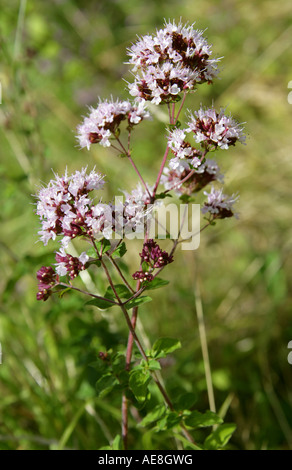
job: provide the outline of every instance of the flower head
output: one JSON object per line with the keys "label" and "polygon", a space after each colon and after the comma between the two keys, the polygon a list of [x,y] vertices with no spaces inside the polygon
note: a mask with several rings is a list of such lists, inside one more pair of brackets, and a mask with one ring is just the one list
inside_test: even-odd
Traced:
{"label": "flower head", "polygon": [[223,182],[223,174],[220,173],[220,169],[215,161],[211,159],[207,159],[194,170],[190,165],[180,165],[174,169],[169,166],[164,169],[164,174],[162,175],[161,182],[164,186],[166,190],[170,190],[174,189],[176,193],[190,195],[199,191],[211,182],[216,181]]}
{"label": "flower head", "polygon": [[73,279],[78,276],[79,272],[86,269],[86,264],[89,259],[88,255],[84,252],[78,257],[75,257],[65,252],[64,248],[61,248],[59,252],[56,253],[56,259],[57,263],[56,266],[56,271],[59,276],[64,276],[68,274],[72,280]]}
{"label": "flower head", "polygon": [[159,246],[153,239],[149,239],[143,244],[143,248],[140,256],[142,264],[142,268],[138,271],[135,272],[132,276],[134,279],[143,281],[144,282],[150,282],[154,279],[153,272],[156,268],[161,268],[173,262],[173,256],[162,250]]}
{"label": "flower head", "polygon": [[131,94],[145,100],[149,100],[156,104],[176,100],[179,93],[185,90],[193,90],[198,83],[211,82],[217,74],[217,63],[219,59],[211,59],[211,47],[203,36],[203,32],[195,29],[193,25],[165,22],[164,28],[156,31],[156,34],[143,36],[128,49],[129,63],[136,74],[134,83],[129,86]]}
{"label": "flower head", "polygon": [[209,150],[215,148],[227,149],[238,141],[243,143],[245,139],[242,126],[237,123],[231,116],[226,116],[223,109],[218,113],[214,108],[206,109],[200,108],[199,111],[190,114],[190,120],[188,123],[188,127],[187,132],[192,132],[196,143],[199,143]]}
{"label": "flower head", "polygon": [[57,275],[53,268],[52,267],[42,266],[37,272],[38,287],[38,291],[36,296],[37,300],[41,300],[46,301],[50,296],[52,292],[51,293],[52,286],[53,288],[57,281]]}
{"label": "flower head", "polygon": [[154,278],[154,277],[150,272],[141,270],[139,271],[137,271],[132,275],[133,279],[138,280],[145,282],[151,282]]}
{"label": "flower head", "polygon": [[205,214],[209,212],[213,217],[215,219],[222,219],[227,218],[238,215],[233,212],[233,206],[235,202],[239,199],[239,196],[234,194],[230,196],[223,194],[223,190],[217,190],[212,186],[210,193],[205,192],[203,193],[207,196],[207,200],[204,204],[202,209],[202,213]]}
{"label": "flower head", "polygon": [[150,115],[143,102],[137,102],[131,103],[129,100],[121,101],[117,99],[116,101],[110,100],[100,101],[96,108],[91,107],[89,115],[85,117],[83,123],[77,127],[77,138],[81,148],[85,147],[89,150],[91,144],[98,143],[105,147],[109,147],[111,144],[110,139],[119,129],[121,122],[127,120],[128,126],[132,127],[138,124],[144,119],[149,119]]}
{"label": "flower head", "polygon": [[123,191],[125,197],[122,204],[117,212],[121,213],[120,219],[121,223],[115,225],[115,230],[123,236],[124,234],[133,232],[140,233],[144,233],[146,224],[151,213],[152,213],[154,205],[150,203],[150,196],[152,187],[148,186],[148,191],[142,187],[140,183],[131,192]]}
{"label": "flower head", "polygon": [[142,251],[140,255],[142,262],[146,263],[152,268],[160,268],[172,262],[174,258],[166,252],[162,250],[159,246],[153,239],[149,239],[144,243]]}
{"label": "flower head", "polygon": [[174,170],[178,169],[179,166],[186,169],[190,168],[190,164],[194,168],[198,168],[201,164],[202,152],[193,147],[192,147],[190,143],[186,141],[186,130],[182,129],[175,129],[170,131],[168,137],[168,144],[172,153],[176,156],[170,160],[169,166]]}
{"label": "flower head", "polygon": [[39,231],[41,241],[46,245],[50,239],[55,240],[57,236],[63,236],[63,242],[66,244],[75,237],[84,235],[91,236],[94,231],[92,218],[96,224],[98,219],[100,233],[102,232],[104,223],[99,219],[103,218],[95,215],[97,209],[89,195],[90,191],[102,189],[104,184],[103,176],[93,170],[88,175],[84,167],[81,172],[77,171],[69,177],[66,171],[65,175],[60,177],[56,175],[55,179],[50,181],[48,185],[40,190],[37,196],[37,214],[39,215],[42,225],[42,230]]}

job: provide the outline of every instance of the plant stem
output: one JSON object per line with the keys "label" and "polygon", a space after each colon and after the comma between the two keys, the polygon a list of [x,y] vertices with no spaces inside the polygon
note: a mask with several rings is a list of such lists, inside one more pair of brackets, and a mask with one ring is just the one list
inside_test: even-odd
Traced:
{"label": "plant stem", "polygon": [[151,198],[151,195],[149,190],[143,178],[134,162],[129,153],[128,154],[127,156],[134,169],[143,185],[147,192],[150,198]]}
{"label": "plant stem", "polygon": [[[131,156],[130,147],[129,149],[130,142],[130,138],[129,136],[128,138],[128,151],[125,147],[117,135],[116,138],[116,139],[119,144],[121,148],[122,152],[124,152],[127,157],[129,160],[136,173],[142,184],[146,190],[150,198],[151,196],[151,195],[147,186],[143,178],[136,165]],[[130,132],[129,130],[129,135],[130,137]]]}
{"label": "plant stem", "polygon": [[186,91],[184,91],[184,94],[182,99],[181,102],[178,112],[175,118],[174,119],[173,124],[176,124],[178,120],[180,114],[184,105],[186,99],[186,95],[187,95]]}
{"label": "plant stem", "polygon": [[[191,172],[178,183],[176,184],[171,188],[164,191],[164,195],[165,194],[179,187],[189,179],[197,172],[197,168],[195,168],[191,170]],[[208,151],[206,150],[203,154],[200,159],[201,163],[203,161]]]}
{"label": "plant stem", "polygon": [[108,258],[111,262],[117,271],[121,278],[124,283],[128,289],[132,294],[135,294],[135,292],[134,290],[127,281],[120,269],[118,265],[109,253],[106,253],[106,254]]}
{"label": "plant stem", "polygon": [[123,392],[122,399],[122,438],[123,442],[124,450],[127,450],[128,448],[128,400],[125,394]]}
{"label": "plant stem", "polygon": [[[129,333],[127,346],[126,357],[126,370],[129,370],[132,356],[132,352],[134,340],[133,336],[130,331]],[[133,308],[133,310],[131,320],[132,325],[135,330],[136,327],[137,318],[138,314],[138,308],[137,306]]]}
{"label": "plant stem", "polygon": [[84,290],[78,288],[70,284],[63,283],[59,283],[58,285],[72,289],[84,294],[90,296],[94,298],[108,302],[115,305],[119,305],[118,303],[113,300],[99,296]]}
{"label": "plant stem", "polygon": [[[101,258],[99,258],[108,280],[117,300],[118,304],[123,312],[125,318],[131,334],[140,352],[143,359],[148,363],[148,358],[140,341],[136,334],[135,329],[130,318],[126,309],[121,301],[113,283],[111,277],[105,264]],[[122,426],[123,438],[124,446],[127,445],[128,421],[128,411],[127,413],[128,405],[126,402],[126,397],[124,397],[122,405],[122,420],[123,418]],[[170,410],[174,410],[172,403],[165,389],[161,383],[155,371],[151,371],[151,375],[154,381],[158,387],[163,397],[165,402],[170,409]],[[184,427],[185,426],[181,425],[182,430],[186,438],[191,442],[193,442],[192,438]]]}
{"label": "plant stem", "polygon": [[173,102],[172,105],[172,113],[171,124],[174,124],[175,116],[175,102]]}
{"label": "plant stem", "polygon": [[151,201],[154,202],[158,186],[161,178],[166,161],[168,156],[169,150],[169,145],[167,144],[166,148],[162,161],[157,178],[155,184],[152,195]]}
{"label": "plant stem", "polygon": [[[155,197],[157,190],[163,171],[168,155],[169,151],[169,147],[167,143],[165,152],[162,161],[157,178],[155,184],[151,200],[153,204]],[[168,104],[169,115],[170,119],[170,124],[175,125],[177,122],[180,114],[184,105],[186,97],[186,92],[185,90],[184,94],[183,98],[182,98],[180,107],[176,116],[175,118],[175,103],[173,103],[172,110],[172,114],[170,110],[170,105]]]}
{"label": "plant stem", "polygon": [[172,119],[171,114],[170,105],[171,104],[167,103],[168,112],[169,116],[169,121],[171,124]]}
{"label": "plant stem", "polygon": [[113,282],[112,281],[110,274],[102,258],[99,258],[107,278],[115,296],[117,300],[117,303],[120,307],[123,313],[128,326],[130,331],[133,336],[137,346],[144,360],[148,362],[148,360],[147,356],[133,327],[129,316],[127,311],[116,290]]}

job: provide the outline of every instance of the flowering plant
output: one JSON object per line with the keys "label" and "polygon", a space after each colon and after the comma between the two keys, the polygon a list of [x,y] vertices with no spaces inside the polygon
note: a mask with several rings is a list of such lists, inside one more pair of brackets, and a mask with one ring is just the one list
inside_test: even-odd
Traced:
{"label": "flowering plant", "polygon": [[[189,92],[194,92],[199,84],[212,83],[218,72],[218,58],[212,58],[212,51],[201,31],[195,30],[193,26],[166,22],[162,29],[141,38],[128,49],[129,63],[135,80],[127,85],[134,100],[100,100],[97,106],[92,108],[77,129],[77,137],[80,147],[89,149],[96,144],[110,148],[129,161],[138,176],[137,187],[130,192],[124,190],[123,197],[104,203],[101,196],[106,177],[94,169],[88,172],[87,167],[70,175],[56,176],[37,193],[36,211],[41,221],[40,240],[46,245],[52,240],[60,240],[60,249],[56,252],[54,265],[41,267],[37,272],[38,286],[37,299],[47,301],[52,294],[75,290],[91,298],[90,305],[102,310],[116,306],[121,310],[130,331],[125,353],[109,351],[98,353],[101,366],[97,366],[101,376],[97,383],[97,392],[102,397],[116,387],[122,391],[122,431],[121,448],[128,449],[129,434],[128,417],[130,404],[140,412],[140,426],[154,426],[157,432],[169,431],[179,435],[184,447],[190,449],[223,447],[228,440],[222,438],[225,429],[220,417],[213,412],[200,413],[187,406],[179,407],[169,396],[161,378],[161,359],[180,347],[180,342],[172,338],[159,338],[150,350],[146,350],[136,331],[138,308],[152,299],[144,292],[165,286],[168,282],[158,276],[172,261],[182,240],[182,222],[174,236],[164,227],[172,243],[170,251],[163,250],[153,235],[152,226],[167,196],[176,196],[183,205],[191,205],[195,195],[210,184],[223,182],[223,176],[216,161],[207,155],[216,150],[225,150],[239,142],[244,143],[243,129],[231,116],[227,116],[224,110],[216,111],[214,107],[188,113],[186,127],[182,128],[179,119]],[[147,183],[139,170],[131,148],[131,135],[137,125],[152,118],[148,109],[148,102],[155,106],[166,105],[169,121],[165,137],[165,150],[158,173],[152,184]],[[234,207],[238,195],[226,196],[221,189],[211,186],[210,192],[204,191],[206,198],[201,211],[207,221],[198,233],[218,220],[235,216]],[[108,284],[104,294],[86,291],[72,283],[83,271],[94,267],[103,272]],[[126,240],[135,237],[144,239],[137,261],[137,269],[129,278],[118,262],[127,251]],[[154,407],[146,408],[151,398],[151,385],[154,381],[162,398]],[[203,442],[197,443],[196,429],[210,426],[215,427]],[[78,255],[70,253],[73,241],[87,242],[87,248]],[[132,349],[135,343],[140,357],[138,361]],[[115,283],[113,273],[120,278],[120,283]]]}

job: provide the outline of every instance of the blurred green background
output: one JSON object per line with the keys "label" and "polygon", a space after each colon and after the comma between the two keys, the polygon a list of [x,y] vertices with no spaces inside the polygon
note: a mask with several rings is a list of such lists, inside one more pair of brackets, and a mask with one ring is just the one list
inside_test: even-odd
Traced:
{"label": "blurred green background", "polygon": [[[203,85],[187,101],[187,109],[197,109],[200,104],[226,107],[238,121],[246,123],[247,144],[218,154],[218,161],[225,175],[226,192],[240,192],[239,220],[224,220],[202,233],[200,248],[195,252],[178,252],[175,262],[165,274],[172,284],[154,294],[155,301],[141,309],[142,326],[139,330],[147,346],[161,336],[174,336],[182,341],[182,347],[165,366],[163,376],[171,396],[175,397],[179,387],[197,396],[196,409],[203,411],[209,408],[195,305],[194,289],[200,290],[206,328],[216,406],[237,429],[229,446],[234,449],[292,449],[292,366],[288,362],[288,343],[292,338],[291,286],[292,276],[291,250],[292,106],[288,101],[289,83],[292,78],[292,9],[290,1],[190,0],[90,0],[86,2],[58,0],[48,2],[1,0],[0,31],[1,37],[0,176],[1,217],[0,338],[3,353],[0,368],[0,449],[52,449],[56,448],[95,449],[107,444],[120,430],[120,396],[95,399],[95,372],[89,365],[101,350],[122,348],[126,341],[127,331],[120,313],[110,310],[108,315],[84,307],[84,299],[74,294],[42,303],[36,301],[36,270],[52,261],[53,244],[45,248],[36,240],[40,222],[35,214],[34,196],[41,182],[48,183],[54,172],[74,171],[88,165],[106,174],[108,182],[105,198],[114,196],[118,187],[130,189],[136,185],[135,175],[126,161],[97,145],[90,152],[76,148],[75,129],[90,105],[96,105],[99,96],[128,98],[125,80],[131,80],[125,51],[137,37],[162,27],[164,18],[195,22],[198,29],[204,29],[216,57],[224,56],[220,77],[213,86]],[[156,120],[137,127],[133,141],[136,161],[146,180],[152,183],[164,152],[164,123]],[[149,433],[137,429],[131,419],[132,447],[150,448],[160,446]],[[125,258],[131,269],[137,270],[139,244],[132,243]],[[84,285],[101,287],[102,280],[84,276]]]}

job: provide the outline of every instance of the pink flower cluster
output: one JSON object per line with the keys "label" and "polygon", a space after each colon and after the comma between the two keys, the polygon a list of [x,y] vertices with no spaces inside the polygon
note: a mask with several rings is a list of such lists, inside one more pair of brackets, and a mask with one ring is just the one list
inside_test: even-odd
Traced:
{"label": "pink flower cluster", "polygon": [[203,193],[207,196],[207,200],[204,204],[202,209],[202,213],[205,214],[210,213],[214,219],[222,219],[227,218],[238,215],[233,212],[233,206],[235,202],[239,199],[239,196],[234,194],[230,196],[223,194],[223,190],[217,190],[212,186],[210,193],[206,192]]}
{"label": "pink flower cluster", "polygon": [[201,163],[202,152],[191,145],[186,139],[187,129],[175,129],[169,132],[168,139],[168,144],[170,149],[175,157],[170,160],[169,165],[173,170],[180,168],[190,169],[190,167],[195,168],[200,167]]}
{"label": "pink flower cluster", "polygon": [[192,132],[196,143],[200,143],[204,148],[210,150],[218,147],[222,149],[228,149],[230,146],[234,146],[237,141],[243,143],[245,139],[243,132],[242,126],[240,125],[230,116],[225,115],[224,110],[222,110],[218,113],[214,108],[206,109],[200,108],[197,112],[191,113],[187,131]]}
{"label": "pink flower cluster", "polygon": [[[173,189],[178,195],[185,194],[189,196],[194,193],[198,192],[211,182],[216,181],[223,182],[223,174],[220,173],[220,170],[215,160],[207,159],[201,165],[197,167],[194,173],[190,166],[186,167],[181,165],[174,169],[166,167],[162,176],[161,181],[167,191]],[[187,180],[186,181],[182,183],[183,180]]]}
{"label": "pink flower cluster", "polygon": [[38,194],[37,211],[42,223],[42,229],[39,233],[41,241],[46,245],[50,239],[55,240],[57,235],[63,236],[62,245],[67,246],[70,240],[78,236],[86,235],[89,236],[96,235],[98,231],[102,235],[105,228],[105,219],[103,216],[102,205],[98,204],[94,205],[92,199],[89,198],[89,193],[94,190],[99,190],[103,188],[104,183],[103,176],[93,170],[88,176],[86,173],[86,167],[81,172],[77,171],[68,177],[67,170],[64,176],[60,177],[57,174],[55,179],[50,181],[48,185],[40,190]]}
{"label": "pink flower cluster", "polygon": [[[245,139],[242,126],[235,121],[231,116],[225,116],[223,109],[218,113],[214,108],[206,109],[201,108],[193,114],[189,114],[189,121],[185,129],[177,128],[170,131],[168,135],[168,145],[173,155],[168,164],[164,169],[161,181],[168,192],[173,189],[179,194],[185,194],[189,196],[193,193],[198,192],[208,184],[215,181],[223,182],[223,177],[217,164],[213,159],[206,158],[207,153],[216,149],[221,149],[225,150],[239,142],[244,143]],[[195,148],[187,139],[187,135],[192,135],[197,146]]]}
{"label": "pink flower cluster", "polygon": [[56,269],[57,274],[61,277],[68,274],[71,279],[73,279],[78,276],[79,272],[85,270],[90,257],[84,252],[78,257],[75,257],[65,252],[64,248],[61,248],[59,252],[56,253],[56,262],[57,260]]}
{"label": "pink flower cluster", "polygon": [[[100,100],[96,107],[89,107],[89,113],[77,128],[77,139],[81,148],[90,149],[91,145],[97,143],[104,147],[112,146],[130,161],[142,183],[131,192],[123,191],[125,199],[105,204],[101,198],[95,201],[90,193],[102,190],[104,186],[104,176],[94,170],[87,174],[87,167],[71,175],[55,176],[47,186],[41,188],[37,196],[37,213],[41,221],[40,239],[46,246],[50,240],[60,239],[61,247],[57,253],[55,267],[44,266],[36,273],[39,282],[37,300],[46,300],[60,282],[59,277],[67,276],[70,282],[93,262],[85,251],[79,257],[66,253],[71,240],[81,237],[86,240],[96,249],[95,241],[104,239],[123,238],[133,233],[144,233],[154,204],[159,204],[168,191],[174,190],[179,195],[191,196],[215,181],[222,182],[223,177],[216,162],[206,156],[209,152],[219,149],[225,150],[239,142],[244,143],[243,127],[221,109],[219,113],[212,107],[208,109],[201,108],[189,116],[186,128],[180,128],[178,118],[184,104],[185,92],[194,90],[198,83],[211,83],[218,72],[218,59],[212,58],[212,50],[201,31],[194,29],[194,25],[171,22],[165,22],[164,28],[157,30],[155,34],[143,36],[127,50],[135,81],[128,86],[134,100]],[[133,127],[151,117],[146,105],[148,101],[156,105],[167,102],[171,127],[167,135],[167,148],[155,184],[150,187],[144,180],[131,156],[130,137]],[[141,254],[141,269],[133,274],[133,278],[145,282],[154,280],[155,270],[162,268],[173,261],[172,256],[162,250],[154,240],[145,240]],[[234,216],[233,205],[239,199],[237,195],[228,196],[212,187],[210,193],[204,192],[207,199],[202,208],[203,214],[208,215],[210,221]],[[122,122],[128,130],[126,147],[120,137]],[[184,93],[183,100],[176,115],[175,102],[180,100],[180,93]],[[165,192],[157,195],[158,183],[164,184]],[[167,167],[165,165],[169,149],[172,154]]]}
{"label": "pink flower cluster", "polygon": [[203,32],[195,29],[192,25],[183,25],[181,22],[177,23],[165,23],[164,29],[156,30],[156,34],[143,36],[128,50],[129,59],[135,78],[134,83],[129,84],[129,90],[131,95],[158,105],[162,102],[176,101],[180,92],[193,90],[197,84],[206,82],[210,83],[217,74],[217,63],[220,59],[211,59],[211,47],[203,36]]}
{"label": "pink flower cluster", "polygon": [[95,204],[94,200],[88,196],[91,191],[102,189],[104,184],[103,176],[92,170],[88,176],[84,167],[81,172],[77,171],[73,175],[57,176],[55,180],[51,180],[47,187],[43,187],[38,194],[37,211],[43,227],[39,232],[40,239],[46,246],[50,239],[55,240],[58,235],[62,237],[61,243],[63,248],[66,248],[71,240],[77,237],[84,237],[90,240],[105,238],[110,239],[114,230],[121,238],[127,233],[136,231],[140,228],[144,230],[144,217],[151,212],[154,205],[150,205],[150,195],[139,185],[130,193],[124,191],[125,200],[118,199],[117,204],[99,202]]}
{"label": "pink flower cluster", "polygon": [[126,120],[128,127],[132,127],[138,124],[144,119],[150,119],[150,115],[146,108],[145,103],[136,101],[133,103],[128,100],[123,101],[110,99],[110,100],[100,101],[96,108],[91,107],[89,115],[85,117],[83,123],[77,127],[77,138],[81,148],[85,147],[89,150],[91,144],[98,143],[105,147],[109,147],[111,143],[110,139],[115,136],[119,129],[121,122]]}
{"label": "pink flower cluster", "polygon": [[64,176],[55,175],[55,179],[51,180],[46,187],[42,187],[37,195],[37,207],[36,211],[41,220],[42,228],[39,232],[40,239],[46,246],[50,240],[54,240],[60,237],[61,247],[55,256],[56,260],[55,268],[43,266],[37,273],[37,278],[39,282],[37,300],[46,300],[51,295],[53,287],[59,284],[59,277],[68,276],[72,281],[78,274],[89,266],[89,256],[84,252],[78,257],[73,256],[65,251],[68,247],[70,241],[78,237],[82,237],[90,242],[104,238],[111,239],[114,231],[118,238],[123,238],[127,233],[145,231],[145,217],[150,214],[153,206],[149,204],[149,194],[139,186],[130,193],[126,192],[124,200],[115,205],[111,203],[105,204],[100,201],[96,203],[90,196],[91,191],[103,189],[104,181],[103,176],[93,170],[88,175],[85,168],[69,176],[66,171]]}

